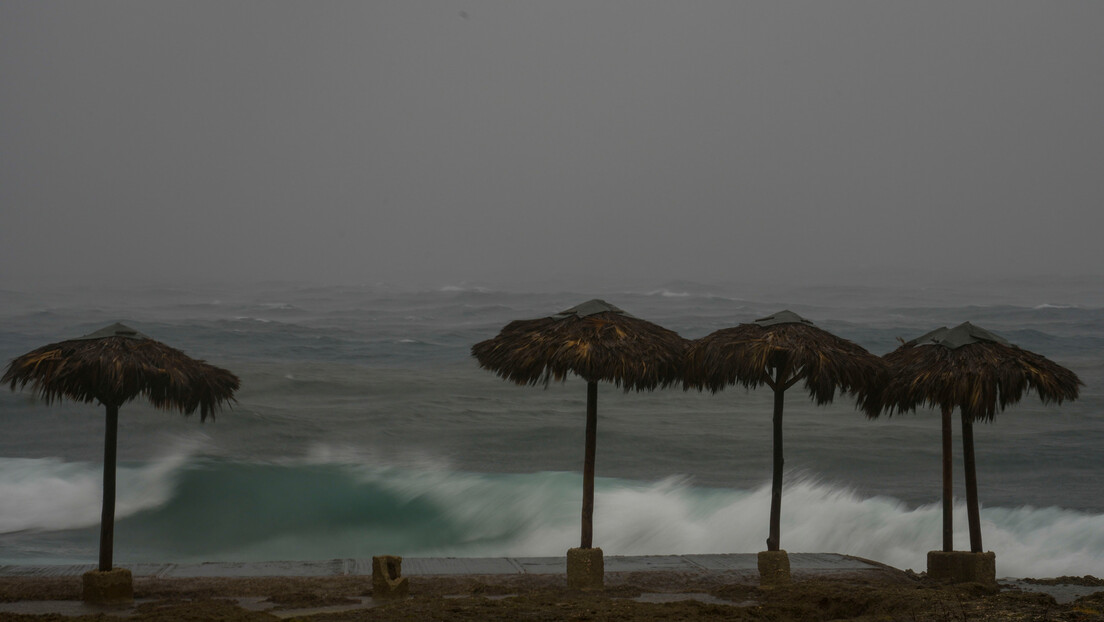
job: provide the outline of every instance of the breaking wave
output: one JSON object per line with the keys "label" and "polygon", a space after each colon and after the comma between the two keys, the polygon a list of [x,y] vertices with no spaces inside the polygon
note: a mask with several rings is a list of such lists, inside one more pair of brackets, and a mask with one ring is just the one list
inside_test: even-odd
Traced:
{"label": "breaking wave", "polygon": [[[578,473],[491,474],[456,472],[443,467],[403,468],[321,460],[257,464],[184,455],[155,462],[119,465],[116,558],[133,562],[257,561],[347,558],[386,554],[413,556],[559,556],[578,542],[581,483]],[[599,478],[596,488],[595,543],[611,555],[715,553],[751,553],[764,549],[770,496],[768,484],[751,490],[701,488],[680,477],[645,482]],[[843,553],[872,559],[900,568],[924,569],[926,552],[941,547],[941,512],[938,504],[913,507],[887,496],[863,497],[846,488],[798,478],[787,483],[783,499],[782,544],[789,551]],[[0,564],[32,563],[38,559],[94,558],[99,513],[101,472],[99,466],[52,459],[0,459]],[[997,552],[998,576],[1053,576],[1098,573],[1104,562],[1104,516],[1059,508],[982,508],[986,548]],[[955,507],[956,535],[961,548],[967,538],[965,507]],[[33,550],[23,546],[28,531],[37,535]]]}

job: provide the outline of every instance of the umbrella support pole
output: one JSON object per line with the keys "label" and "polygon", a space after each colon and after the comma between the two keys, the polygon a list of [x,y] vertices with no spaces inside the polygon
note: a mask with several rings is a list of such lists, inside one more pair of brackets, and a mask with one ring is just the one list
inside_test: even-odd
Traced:
{"label": "umbrella support pole", "polygon": [[115,512],[116,488],[116,465],[118,418],[119,406],[107,404],[103,472],[103,493],[99,551],[99,562],[98,571],[105,572],[112,570],[113,558],[113,531]]}
{"label": "umbrella support pole", "polygon": [[953,454],[952,431],[952,407],[942,407],[942,468],[943,494],[942,505],[943,527],[943,551],[948,552],[953,551]]}
{"label": "umbrella support pole", "polygon": [[[783,417],[784,389],[780,386],[776,386],[774,393],[773,439],[773,469],[770,514],[770,528],[767,543],[768,551],[780,551],[780,517],[784,460],[783,449]],[[781,369],[778,381],[782,379]]]}
{"label": "umbrella support pole", "polygon": [[101,520],[99,562],[98,570],[85,573],[82,577],[82,598],[85,603],[96,605],[121,605],[133,602],[133,579],[130,569],[113,569],[113,536],[116,490],[117,435],[119,406],[106,404],[106,415],[103,474],[103,498]]}
{"label": "umbrella support pole", "polygon": [[964,412],[962,416],[963,458],[965,473],[965,480],[971,552],[978,553],[983,552],[979,510],[979,502],[978,498],[972,423]]}
{"label": "umbrella support pole", "polygon": [[587,385],[587,408],[583,478],[582,523],[580,549],[592,549],[593,537],[593,514],[597,415],[597,382],[589,381]]}

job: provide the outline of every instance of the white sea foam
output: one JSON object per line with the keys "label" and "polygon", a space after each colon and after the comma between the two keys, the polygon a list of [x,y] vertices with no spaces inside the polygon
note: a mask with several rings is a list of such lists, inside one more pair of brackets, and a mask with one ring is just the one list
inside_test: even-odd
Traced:
{"label": "white sea foam", "polygon": [[[24,458],[0,458],[0,534],[26,530],[56,530],[88,527],[99,523],[102,504],[103,465],[65,461],[55,458],[30,459]],[[118,465],[116,476],[117,487],[116,518],[121,518],[143,510],[160,506],[171,498],[174,474],[187,459],[185,452],[163,460],[138,466]]]}
{"label": "white sea foam", "polygon": [[[133,524],[134,530],[171,529],[174,538],[163,542],[178,547],[192,539],[204,545],[202,561],[317,559],[363,555],[382,549],[409,556],[559,556],[578,543],[581,482],[578,473],[479,474],[454,471],[438,459],[410,459],[402,466],[380,466],[380,453],[319,446],[307,457],[268,466],[204,461],[199,469],[183,468],[187,453],[148,464],[120,468],[118,517],[143,521],[141,510],[153,510],[148,528]],[[648,483],[599,478],[596,489],[594,543],[610,555],[652,555],[706,553],[752,553],[765,549],[770,499],[769,485],[747,490],[700,488],[680,477]],[[887,496],[864,497],[846,488],[793,477],[784,487],[781,528],[782,547],[792,552],[837,552],[876,560],[900,568],[924,569],[927,552],[941,547],[941,512],[938,504],[913,507]],[[1012,577],[1099,574],[1104,566],[1104,516],[1057,508],[990,508],[981,509],[986,548],[997,553],[997,575]],[[8,459],[0,460],[0,534],[26,530],[49,531],[89,527],[99,522],[100,470],[95,466],[52,459]],[[196,516],[227,511],[230,502],[239,516],[252,525],[267,525],[239,538],[232,526],[199,525],[164,514],[174,503],[178,478],[191,471],[185,504]],[[955,506],[955,531],[959,550],[966,547],[967,535],[965,506]],[[145,550],[150,562],[180,559],[179,549]],[[0,563],[19,563],[5,556],[0,538]],[[282,521],[266,522],[261,516],[282,516]],[[152,543],[164,540],[154,532]]]}
{"label": "white sea foam", "polygon": [[[678,477],[648,484],[599,479],[595,499],[595,544],[611,555],[649,555],[707,553],[752,553],[765,549],[770,501],[769,484],[747,491],[696,488]],[[452,519],[465,526],[466,539],[448,548],[418,553],[440,555],[560,555],[571,546],[577,546],[579,490],[578,474],[550,473],[492,478],[454,473],[438,473],[392,479],[392,484],[410,497],[434,498]],[[783,548],[796,552],[838,552],[876,560],[898,568],[925,569],[927,551],[941,549],[942,512],[939,503],[912,508],[892,497],[862,497],[849,490],[805,480],[787,484],[783,493],[781,531]],[[982,508],[983,533],[987,550],[997,551],[998,576],[1047,576],[1099,574],[1104,565],[1104,517],[1061,508]],[[955,505],[955,532],[959,549],[965,549],[968,538],[965,504]]]}
{"label": "white sea foam", "polygon": [[[453,476],[460,477],[452,469],[447,460],[429,453],[413,450],[396,448],[385,444],[372,448],[368,448],[358,445],[323,443],[315,443],[310,446],[302,458],[289,458],[283,462],[289,465],[304,464],[317,466],[322,465],[337,465],[352,469],[359,480],[367,482],[390,481],[408,481],[410,477],[420,481],[425,481],[426,474],[431,474],[435,478]],[[374,466],[381,464],[388,465],[385,467]]]}
{"label": "white sea foam", "polygon": [[43,459],[3,458],[0,462],[0,497],[3,501],[0,511],[0,534],[31,529],[52,530],[90,525],[99,520],[102,472],[91,465],[68,463],[53,458]]}
{"label": "white sea foam", "polygon": [[442,286],[438,291],[445,293],[469,292],[486,293],[492,291],[485,287],[475,286],[462,285],[450,285]]}
{"label": "white sea foam", "polygon": [[[665,554],[723,552],[756,552],[764,549],[769,517],[770,492],[767,484],[751,492],[717,492],[705,497],[694,489],[665,482],[649,488],[603,490],[596,500],[596,536],[611,554]],[[938,503],[914,508],[889,497],[862,498],[851,491],[800,480],[785,486],[782,504],[781,535],[783,547],[791,551],[844,553],[877,560],[899,568],[925,569],[927,552],[941,548],[942,509]],[[982,508],[982,530],[987,550],[997,551],[997,571],[1000,576],[1054,576],[1099,573],[1104,566],[1104,517],[1057,508],[1021,508]],[[968,536],[965,504],[958,502],[954,514],[957,549],[967,548]]]}

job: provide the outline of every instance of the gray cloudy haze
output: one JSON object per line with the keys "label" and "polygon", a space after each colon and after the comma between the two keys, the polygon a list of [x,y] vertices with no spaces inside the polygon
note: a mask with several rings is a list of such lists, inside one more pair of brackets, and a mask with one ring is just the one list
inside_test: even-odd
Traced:
{"label": "gray cloudy haze", "polygon": [[121,282],[289,279],[333,283],[724,280],[774,278],[785,281],[934,278],[957,272],[973,277],[1058,274],[1101,275],[1104,195],[1104,2],[645,1],[115,2],[5,0],[0,12],[0,288],[88,279]]}

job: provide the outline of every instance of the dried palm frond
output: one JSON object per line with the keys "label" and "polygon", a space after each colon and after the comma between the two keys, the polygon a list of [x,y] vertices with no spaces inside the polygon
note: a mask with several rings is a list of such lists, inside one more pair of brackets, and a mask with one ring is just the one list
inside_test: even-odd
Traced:
{"label": "dried palm frond", "polygon": [[48,403],[61,398],[87,403],[97,401],[106,405],[119,406],[144,395],[154,407],[190,414],[198,410],[204,420],[225,403],[230,403],[241,381],[231,372],[189,357],[182,352],[118,324],[86,337],[42,346],[11,361],[0,382],[9,384],[12,390],[30,385],[32,391]]}
{"label": "dried palm frond", "polygon": [[792,314],[795,320],[775,323],[759,321],[719,330],[691,343],[686,356],[684,387],[719,391],[730,385],[738,384],[750,389],[764,384],[772,386],[775,381],[771,374],[784,369],[784,381],[791,384],[802,379],[810,396],[820,405],[832,402],[837,391],[859,394],[873,387],[884,373],[884,366],[880,359],[855,343],[831,334]]}
{"label": "dried palm frond", "polygon": [[[868,395],[863,407],[869,417],[911,411],[922,405],[944,409],[959,408],[961,413],[973,420],[992,421],[996,413],[1021,400],[1025,394],[1034,391],[1043,403],[1058,402],[1077,399],[1082,383],[1075,373],[1040,355],[1020,348],[967,323],[950,330],[941,329],[904,344],[883,358],[891,371],[887,381],[876,394]],[[946,340],[958,334],[958,341]]]}
{"label": "dried palm frond", "polygon": [[676,333],[652,323],[632,316],[603,301],[593,301],[553,316],[538,319],[511,321],[495,338],[475,344],[471,352],[482,368],[493,371],[501,377],[522,385],[548,384],[551,380],[562,381],[572,372],[587,381],[606,381],[628,390],[649,390],[679,382],[683,355],[688,342]]}

